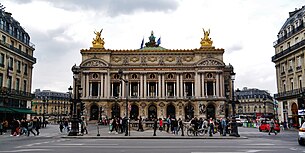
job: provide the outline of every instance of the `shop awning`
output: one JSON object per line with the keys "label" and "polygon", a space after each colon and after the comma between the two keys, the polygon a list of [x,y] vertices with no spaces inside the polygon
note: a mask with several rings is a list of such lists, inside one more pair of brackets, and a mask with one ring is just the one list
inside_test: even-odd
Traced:
{"label": "shop awning", "polygon": [[9,108],[4,107],[0,107],[0,112],[3,113],[13,113],[13,111]]}
{"label": "shop awning", "polygon": [[32,109],[20,108],[10,108],[13,112],[17,113],[28,114],[35,114],[37,113],[31,110]]}

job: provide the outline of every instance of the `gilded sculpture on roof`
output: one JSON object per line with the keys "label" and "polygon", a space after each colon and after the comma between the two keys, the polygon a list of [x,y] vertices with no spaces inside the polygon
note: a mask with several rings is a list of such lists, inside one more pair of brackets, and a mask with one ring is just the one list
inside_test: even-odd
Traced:
{"label": "gilded sculpture on roof", "polygon": [[96,38],[93,38],[92,45],[93,43],[93,48],[104,48],[104,38],[101,38],[101,34],[103,30],[102,28],[100,31],[95,31],[94,34],[96,34]]}
{"label": "gilded sculpture on roof", "polygon": [[210,29],[207,31],[204,30],[204,29],[203,27],[204,36],[204,38],[201,38],[201,42],[199,43],[201,43],[201,47],[211,47],[213,42],[211,39],[212,38],[209,38],[210,33]]}

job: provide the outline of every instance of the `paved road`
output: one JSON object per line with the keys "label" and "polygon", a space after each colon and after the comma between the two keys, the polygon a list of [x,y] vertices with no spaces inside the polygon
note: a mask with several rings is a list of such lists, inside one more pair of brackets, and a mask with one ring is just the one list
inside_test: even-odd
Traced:
{"label": "paved road", "polygon": [[[268,153],[272,152],[285,153],[305,152],[305,147],[298,145],[296,140],[297,132],[295,131],[284,131],[275,136],[276,135],[269,135],[263,132],[258,132],[258,129],[246,128],[238,128],[241,135],[246,137],[249,139],[171,139],[124,139],[74,139],[68,138],[64,139],[60,137],[66,134],[59,133],[57,125],[51,125],[46,128],[41,130],[42,135],[28,137],[24,136],[16,137],[12,137],[8,135],[0,136],[0,153],[5,152],[63,152],[67,153],[82,152],[94,152],[117,153],[121,152],[140,153],[206,153],[210,152],[223,153],[253,153],[257,152],[260,153],[264,152]],[[89,131],[91,135],[95,135],[94,131],[97,131],[95,126],[90,126]],[[149,131],[145,132],[137,132],[133,131],[133,134],[150,134]],[[107,129],[106,127],[101,130],[105,130],[104,134],[108,134]],[[115,136],[121,134],[109,134]]]}

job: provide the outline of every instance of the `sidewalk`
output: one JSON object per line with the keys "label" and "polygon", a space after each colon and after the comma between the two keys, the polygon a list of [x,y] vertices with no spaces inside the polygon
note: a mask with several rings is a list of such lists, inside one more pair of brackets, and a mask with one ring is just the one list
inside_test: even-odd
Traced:
{"label": "sidewalk", "polygon": [[[153,136],[153,130],[146,130],[142,132],[137,131],[135,130],[131,130],[130,132],[130,136],[125,136],[125,133],[117,133],[115,132],[109,133],[109,126],[98,125],[99,129],[98,131],[97,126],[96,124],[89,124],[88,127],[88,133],[83,136],[68,136],[68,133],[64,131],[62,134],[59,130],[59,125],[55,124],[50,124],[45,128],[41,128],[40,130],[40,134],[34,137],[32,133],[29,137],[25,135],[17,136],[9,136],[11,135],[10,130],[4,134],[0,135],[0,139],[26,139],[31,137],[44,138],[63,138],[72,139],[70,138],[77,139],[246,139],[248,138],[243,136],[239,137],[235,137],[227,135],[228,136],[220,136],[218,132],[211,137],[210,138],[207,134],[203,136],[189,136],[186,134],[186,130],[185,129],[184,136],[181,136],[181,132],[180,130],[179,135],[173,135],[172,133],[168,133],[165,131],[160,132],[158,129],[156,132],[156,136]],[[96,136],[99,132],[100,136]],[[35,129],[33,131],[36,133]]]}
{"label": "sidewalk", "polygon": [[[175,135],[171,133],[168,133],[165,131],[160,132],[158,129],[156,132],[156,136],[153,136],[153,130],[149,129],[142,132],[134,130],[135,129],[130,130],[129,136],[125,136],[125,133],[116,133],[114,130],[111,134],[109,131],[109,126],[99,125],[98,128],[96,124],[89,124],[88,127],[88,134],[86,134],[82,136],[63,136],[60,138],[66,138],[87,139],[246,139],[248,138],[243,136],[239,137],[235,137],[227,135],[228,136],[222,136],[218,133],[215,134],[211,137],[207,134],[203,136],[189,136],[186,134],[186,130],[185,129],[184,136],[181,136],[181,130],[178,135]],[[100,136],[97,136],[99,132]]]}

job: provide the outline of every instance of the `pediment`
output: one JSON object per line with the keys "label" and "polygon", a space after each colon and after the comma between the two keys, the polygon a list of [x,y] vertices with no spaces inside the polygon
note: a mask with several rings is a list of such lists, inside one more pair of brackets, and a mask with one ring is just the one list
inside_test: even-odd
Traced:
{"label": "pediment", "polygon": [[225,65],[222,61],[215,59],[205,59],[203,60],[199,62],[198,62],[197,66],[225,66]]}
{"label": "pediment", "polygon": [[108,67],[108,63],[100,59],[89,59],[84,61],[83,61],[81,65],[81,67]]}

